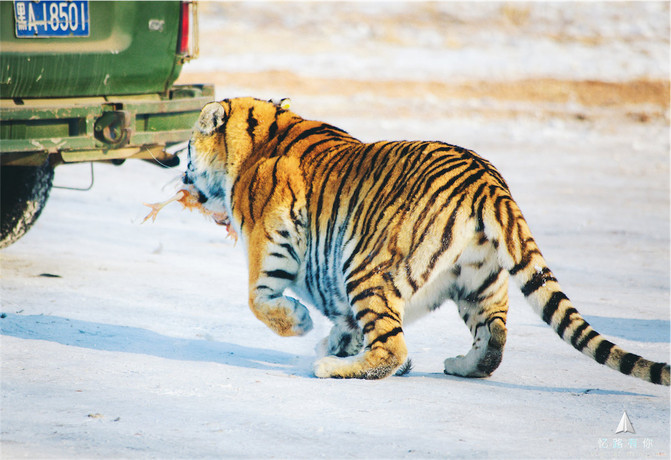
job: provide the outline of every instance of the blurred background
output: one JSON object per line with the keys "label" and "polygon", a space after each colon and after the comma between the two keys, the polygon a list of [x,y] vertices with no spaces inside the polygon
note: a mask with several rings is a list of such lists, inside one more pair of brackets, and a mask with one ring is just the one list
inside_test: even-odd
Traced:
{"label": "blurred background", "polygon": [[237,2],[200,2],[200,58],[186,65],[179,82],[216,82],[218,99],[246,94],[264,98],[290,97],[301,106],[300,114],[331,120],[342,116],[389,117],[430,120],[436,117],[553,120],[576,120],[585,123],[617,124],[625,122],[669,124],[669,2]]}

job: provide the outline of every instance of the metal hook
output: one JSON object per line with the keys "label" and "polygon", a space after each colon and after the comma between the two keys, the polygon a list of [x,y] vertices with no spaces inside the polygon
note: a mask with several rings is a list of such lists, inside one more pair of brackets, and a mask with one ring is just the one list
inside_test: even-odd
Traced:
{"label": "metal hook", "polygon": [[94,184],[94,171],[93,162],[90,162],[91,181],[88,187],[84,188],[72,187],[62,186],[58,186],[54,185],[53,188],[69,190],[78,191],[87,191],[91,190]]}

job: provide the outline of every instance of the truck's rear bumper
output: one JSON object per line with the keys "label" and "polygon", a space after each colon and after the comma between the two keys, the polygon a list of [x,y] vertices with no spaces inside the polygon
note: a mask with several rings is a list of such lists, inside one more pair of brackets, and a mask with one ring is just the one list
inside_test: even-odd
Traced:
{"label": "truck's rear bumper", "polygon": [[214,88],[210,85],[185,85],[173,87],[167,96],[156,94],[86,98],[40,99],[0,99],[0,160],[3,165],[30,165],[43,164],[51,154],[53,163],[110,160],[130,158],[156,158],[166,146],[188,140],[193,126],[202,107],[214,98]]}

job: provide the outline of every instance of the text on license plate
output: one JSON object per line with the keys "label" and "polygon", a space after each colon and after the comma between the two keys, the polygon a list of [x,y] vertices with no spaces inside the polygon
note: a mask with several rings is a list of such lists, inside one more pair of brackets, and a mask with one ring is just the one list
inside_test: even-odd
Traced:
{"label": "text on license plate", "polygon": [[64,37],[75,37],[89,36],[90,31],[89,16],[89,0],[78,0],[70,1],[58,0],[22,1],[14,0],[14,9],[16,38]]}

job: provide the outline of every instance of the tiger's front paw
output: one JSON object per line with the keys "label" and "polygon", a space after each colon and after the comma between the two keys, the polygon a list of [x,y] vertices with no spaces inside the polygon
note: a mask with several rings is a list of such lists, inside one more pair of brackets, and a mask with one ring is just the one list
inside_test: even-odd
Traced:
{"label": "tiger's front paw", "polygon": [[282,297],[269,304],[263,305],[257,305],[254,311],[258,318],[268,326],[272,330],[281,336],[299,336],[304,335],[313,328],[313,322],[306,307],[297,300],[292,298]]}
{"label": "tiger's front paw", "polygon": [[304,335],[313,329],[313,322],[310,316],[308,309],[301,303],[295,299],[291,299],[294,303],[295,308],[292,315],[295,321],[295,322],[291,330],[292,334],[290,335],[299,336]]}
{"label": "tiger's front paw", "polygon": [[250,307],[256,317],[269,327],[273,331],[281,336],[300,336],[305,334],[313,328],[313,323],[308,310],[304,305],[297,300],[289,297],[281,297],[261,302],[250,302]]}

